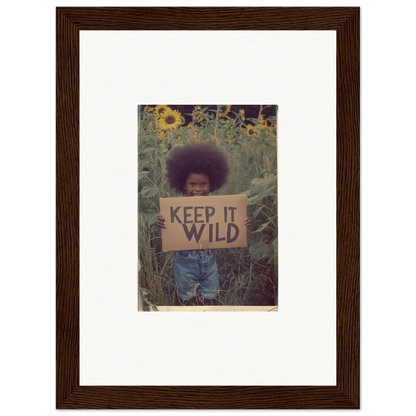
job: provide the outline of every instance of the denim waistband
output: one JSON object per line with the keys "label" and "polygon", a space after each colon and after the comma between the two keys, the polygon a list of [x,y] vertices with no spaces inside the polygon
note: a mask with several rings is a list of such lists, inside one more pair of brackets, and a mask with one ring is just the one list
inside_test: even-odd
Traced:
{"label": "denim waistband", "polygon": [[211,256],[215,255],[216,251],[215,249],[210,249],[206,250],[196,250],[178,251],[179,254],[183,257],[198,257]]}

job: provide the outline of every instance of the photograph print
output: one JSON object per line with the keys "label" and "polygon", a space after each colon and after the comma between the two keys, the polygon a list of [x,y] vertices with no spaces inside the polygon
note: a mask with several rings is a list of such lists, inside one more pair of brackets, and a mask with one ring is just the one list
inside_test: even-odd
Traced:
{"label": "photograph print", "polygon": [[240,310],[278,310],[278,252],[277,147],[278,105],[153,105],[138,105],[138,311]]}

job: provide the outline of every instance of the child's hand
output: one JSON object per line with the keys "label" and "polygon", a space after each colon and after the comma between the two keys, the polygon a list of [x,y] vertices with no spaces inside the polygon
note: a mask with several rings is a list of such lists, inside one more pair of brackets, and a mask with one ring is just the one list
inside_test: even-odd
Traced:
{"label": "child's hand", "polygon": [[244,221],[244,225],[247,227],[251,226],[251,220],[248,218],[247,217]]}
{"label": "child's hand", "polygon": [[163,215],[159,214],[157,217],[157,219],[156,223],[159,228],[164,228],[166,229],[165,223],[165,219],[164,219]]}

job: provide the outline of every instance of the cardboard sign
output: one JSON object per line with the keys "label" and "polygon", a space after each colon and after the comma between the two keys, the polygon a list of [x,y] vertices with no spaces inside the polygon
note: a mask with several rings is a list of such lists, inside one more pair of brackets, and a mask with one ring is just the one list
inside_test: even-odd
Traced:
{"label": "cardboard sign", "polygon": [[165,220],[166,229],[161,228],[162,246],[162,251],[193,250],[238,247],[247,247],[247,230],[245,226],[247,195],[234,195],[232,196],[212,196],[169,198],[160,198],[160,212]]}

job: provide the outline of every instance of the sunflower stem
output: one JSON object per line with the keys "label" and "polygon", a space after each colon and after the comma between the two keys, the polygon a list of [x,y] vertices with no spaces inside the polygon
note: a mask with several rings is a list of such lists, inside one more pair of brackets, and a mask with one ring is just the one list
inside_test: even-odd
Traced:
{"label": "sunflower stem", "polygon": [[217,104],[217,109],[215,121],[214,134],[214,141],[216,141],[217,124],[218,121],[219,107]]}
{"label": "sunflower stem", "polygon": [[262,105],[260,105],[260,108],[258,118],[259,119],[261,115],[262,111]]}

